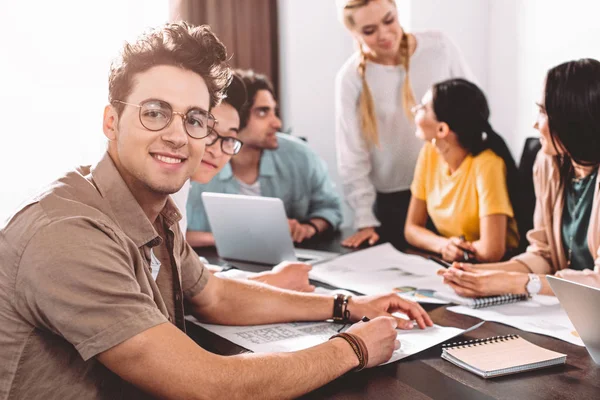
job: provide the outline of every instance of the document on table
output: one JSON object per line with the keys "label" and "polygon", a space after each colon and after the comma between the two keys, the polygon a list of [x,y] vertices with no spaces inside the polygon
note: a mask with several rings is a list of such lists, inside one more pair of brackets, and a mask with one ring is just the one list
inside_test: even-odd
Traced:
{"label": "document on table", "polygon": [[[325,342],[332,336],[337,334],[342,325],[331,322],[306,322],[275,324],[251,326],[226,326],[201,323],[192,316],[187,316],[188,320],[240,346],[257,353],[289,352],[302,350]],[[438,325],[422,330],[418,328],[410,330],[397,330],[399,339],[401,343],[401,348],[395,351],[390,359],[385,364],[400,360],[441,343],[452,338],[475,329],[484,324],[482,322],[466,330],[452,327],[443,327]]]}
{"label": "document on table", "polygon": [[441,290],[449,290],[444,284],[442,278],[436,275],[436,271],[441,268],[438,264],[419,256],[405,254],[395,249],[391,244],[387,243],[341,256],[326,262],[314,265],[309,274],[311,279],[331,285],[369,295],[374,294],[379,294],[393,291],[405,298],[426,303],[446,304],[449,302],[434,297],[433,292]]}
{"label": "document on table", "polygon": [[481,309],[474,309],[463,306],[448,307],[448,311],[471,316],[487,321],[496,322],[511,326],[525,331],[549,336],[580,346],[584,346],[583,342],[580,338],[566,313],[561,307],[557,297],[538,295],[527,301],[490,307]]}

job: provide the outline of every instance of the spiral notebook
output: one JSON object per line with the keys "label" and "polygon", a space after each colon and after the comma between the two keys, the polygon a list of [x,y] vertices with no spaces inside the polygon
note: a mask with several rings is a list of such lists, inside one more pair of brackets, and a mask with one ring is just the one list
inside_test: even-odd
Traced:
{"label": "spiral notebook", "polygon": [[566,363],[566,354],[558,353],[538,346],[517,335],[506,335],[444,345],[441,357],[446,360],[458,366],[484,378],[489,378],[548,367]]}
{"label": "spiral notebook", "polygon": [[443,300],[449,301],[453,303],[470,307],[476,309],[524,301],[528,300],[529,296],[526,294],[507,294],[495,296],[472,298],[468,298],[460,296],[453,292],[440,291],[436,291],[434,296]]}

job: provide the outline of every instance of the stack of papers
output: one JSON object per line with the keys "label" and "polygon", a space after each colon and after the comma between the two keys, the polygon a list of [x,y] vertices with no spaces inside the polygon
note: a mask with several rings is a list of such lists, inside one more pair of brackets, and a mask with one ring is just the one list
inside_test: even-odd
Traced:
{"label": "stack of papers", "polygon": [[436,275],[436,271],[440,269],[439,265],[420,256],[406,254],[396,250],[391,244],[387,243],[341,256],[326,262],[315,265],[309,275],[311,279],[334,286],[355,291],[367,295],[395,292],[406,298],[425,303],[448,304],[446,300],[434,297],[434,292],[442,290],[447,292],[449,290],[443,283],[442,278]]}

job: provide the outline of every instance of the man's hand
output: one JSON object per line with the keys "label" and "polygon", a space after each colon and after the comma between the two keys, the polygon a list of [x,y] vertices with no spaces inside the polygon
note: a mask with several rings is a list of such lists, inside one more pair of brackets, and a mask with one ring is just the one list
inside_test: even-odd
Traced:
{"label": "man's hand", "polygon": [[446,245],[441,248],[440,253],[443,259],[450,262],[457,261],[465,261],[465,254],[469,257],[475,258],[476,250],[470,242],[465,241],[460,238],[456,237],[452,237],[447,240]]}
{"label": "man's hand", "polygon": [[367,348],[368,356],[368,361],[367,368],[373,367],[385,362],[390,359],[394,350],[400,348],[400,343],[397,339],[397,335],[396,331],[397,323],[396,319],[392,317],[378,317],[368,322],[360,322],[353,325],[346,332],[354,334],[363,340]]}
{"label": "man's hand", "polygon": [[269,271],[256,275],[253,280],[268,284],[280,288],[303,292],[313,292],[316,288],[309,283],[308,273],[312,268],[309,264],[298,263],[282,262]]}
{"label": "man's hand", "polygon": [[[371,296],[359,296],[350,298],[347,308],[350,312],[350,319],[356,321],[360,320],[364,316],[373,319],[381,316],[392,317],[396,320],[398,328],[403,329],[412,329],[414,324],[411,320],[415,320],[420,328],[424,329],[428,326],[433,326],[432,320],[423,308],[417,303],[403,299],[393,292],[392,294]],[[408,316],[410,320],[394,317],[391,314],[395,312],[402,312]]]}
{"label": "man's hand", "polygon": [[303,224],[295,219],[288,219],[290,229],[290,233],[294,242],[299,243],[303,242],[303,241],[312,237],[318,233],[315,228],[311,225],[307,224]]}
{"label": "man's hand", "polygon": [[525,287],[528,280],[528,274],[517,272],[509,272],[501,270],[485,270],[477,269],[469,264],[455,262],[451,268],[438,270],[438,275],[443,276],[445,284],[448,284],[459,295],[465,297],[477,297],[498,295],[510,293],[515,294],[527,293]]}
{"label": "man's hand", "polygon": [[565,270],[558,271],[555,275],[560,278],[568,280],[586,285],[594,287],[600,287],[600,274],[589,269],[586,269],[582,271],[578,271],[570,269],[563,269]]}
{"label": "man's hand", "polygon": [[349,237],[342,241],[342,245],[346,247],[355,248],[359,247],[363,242],[368,241],[368,245],[373,245],[379,240],[379,236],[376,232],[374,227],[368,227],[361,229]]}

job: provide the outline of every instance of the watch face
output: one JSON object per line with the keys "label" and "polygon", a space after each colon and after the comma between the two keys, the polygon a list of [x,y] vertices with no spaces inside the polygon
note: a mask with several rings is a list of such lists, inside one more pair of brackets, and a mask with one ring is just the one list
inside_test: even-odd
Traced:
{"label": "watch face", "polygon": [[538,294],[541,289],[541,282],[538,276],[531,274],[528,282],[526,286],[526,289],[529,294]]}

